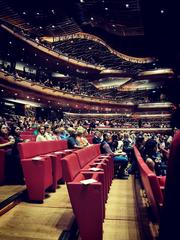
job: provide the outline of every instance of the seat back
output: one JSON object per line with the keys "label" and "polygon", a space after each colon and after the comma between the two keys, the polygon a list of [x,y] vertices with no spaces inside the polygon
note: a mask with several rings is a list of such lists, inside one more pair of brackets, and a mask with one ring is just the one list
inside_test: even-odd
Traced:
{"label": "seat back", "polygon": [[80,166],[82,168],[92,160],[96,157],[96,151],[94,150],[94,146],[92,145],[93,146],[86,147],[82,149],[76,151],[75,154],[77,155]]}
{"label": "seat back", "polygon": [[5,152],[2,148],[0,151],[0,183],[1,185],[4,181],[5,175]]}
{"label": "seat back", "polygon": [[75,153],[71,153],[73,154],[68,155],[62,159],[62,164],[63,178],[66,182],[70,182],[73,181],[73,180],[77,175],[80,171],[81,170],[77,156]]}
{"label": "seat back", "polygon": [[28,142],[26,143],[19,143],[18,146],[20,157],[22,159],[26,159],[37,156],[38,154],[39,156],[39,150],[37,142]]}
{"label": "seat back", "polygon": [[163,194],[161,190],[158,178],[155,173],[151,171],[142,158],[137,148],[134,145],[134,150],[137,161],[139,168],[141,179],[145,190],[148,198],[150,202],[154,213],[156,218],[158,219],[159,217],[159,205],[160,207],[163,203]]}

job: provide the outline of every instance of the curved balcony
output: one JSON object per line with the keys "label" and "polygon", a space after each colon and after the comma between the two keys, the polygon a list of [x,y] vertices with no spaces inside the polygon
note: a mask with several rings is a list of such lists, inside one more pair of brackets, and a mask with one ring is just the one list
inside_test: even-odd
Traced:
{"label": "curved balcony", "polygon": [[49,100],[53,101],[54,105],[68,106],[77,109],[81,109],[101,111],[111,111],[115,112],[118,111],[123,111],[123,109],[132,109],[134,106],[134,104],[120,103],[115,102],[117,101],[110,100],[106,100],[99,98],[85,96],[79,95],[74,94],[48,87],[45,86],[35,82],[30,82],[24,79],[19,77],[15,77],[6,72],[0,71],[0,85],[5,87],[6,88],[15,89],[13,90],[17,92],[19,91],[23,92],[25,95],[34,94],[43,99]]}

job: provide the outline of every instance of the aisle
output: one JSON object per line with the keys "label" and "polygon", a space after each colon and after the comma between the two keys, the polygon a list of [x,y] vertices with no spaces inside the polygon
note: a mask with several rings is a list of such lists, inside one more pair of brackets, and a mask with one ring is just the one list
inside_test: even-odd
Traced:
{"label": "aisle", "polygon": [[133,185],[133,179],[131,175],[128,180],[121,180],[117,179],[113,180],[113,181],[109,194],[108,201],[106,205],[106,217],[103,226],[104,231],[103,236],[103,240],[140,240],[140,236],[138,222],[136,214],[135,199],[134,200]]}
{"label": "aisle", "polygon": [[45,200],[43,204],[32,204],[23,202],[19,204],[9,211],[0,217],[0,239],[5,240],[58,240],[59,237],[63,230],[67,230],[71,227],[74,217],[68,195],[67,190],[65,185],[61,185],[59,189],[57,189],[56,193],[51,193],[49,197]]}

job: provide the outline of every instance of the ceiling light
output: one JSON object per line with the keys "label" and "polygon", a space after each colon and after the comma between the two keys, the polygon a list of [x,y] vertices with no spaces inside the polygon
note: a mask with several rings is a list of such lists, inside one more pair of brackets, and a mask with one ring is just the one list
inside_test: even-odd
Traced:
{"label": "ceiling light", "polygon": [[107,11],[108,9],[106,6],[105,10]]}
{"label": "ceiling light", "polygon": [[91,47],[87,48],[90,50],[93,48]]}
{"label": "ceiling light", "polygon": [[4,92],[3,88],[1,91],[2,92]]}
{"label": "ceiling light", "polygon": [[84,0],[80,0],[81,3],[84,3]]}
{"label": "ceiling light", "polygon": [[90,18],[93,22],[94,18],[93,17]]}
{"label": "ceiling light", "polygon": [[42,26],[39,26],[39,29],[42,29]]}
{"label": "ceiling light", "polygon": [[15,93],[14,95],[17,96],[19,94]]}
{"label": "ceiling light", "polygon": [[53,26],[52,24],[52,28],[55,28],[54,24]]}
{"label": "ceiling light", "polygon": [[129,4],[124,5],[127,7],[125,8],[129,8]]}
{"label": "ceiling light", "polygon": [[112,27],[115,27],[115,24],[112,24]]}
{"label": "ceiling light", "polygon": [[26,12],[21,13],[24,15],[26,15]]}
{"label": "ceiling light", "polygon": [[161,12],[162,15],[164,12],[164,10],[159,11]]}
{"label": "ceiling light", "polygon": [[53,9],[50,11],[54,14],[55,14],[55,10]]}
{"label": "ceiling light", "polygon": [[11,40],[9,43],[10,44],[12,44]]}
{"label": "ceiling light", "polygon": [[22,48],[22,52],[23,51],[26,49]]}
{"label": "ceiling light", "polygon": [[37,11],[36,15],[40,15],[39,11],[38,13]]}

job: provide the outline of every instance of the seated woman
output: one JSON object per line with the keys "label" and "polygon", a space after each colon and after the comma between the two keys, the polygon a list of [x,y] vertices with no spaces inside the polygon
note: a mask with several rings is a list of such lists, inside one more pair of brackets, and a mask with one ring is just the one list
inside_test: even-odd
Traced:
{"label": "seated woman", "polygon": [[45,135],[45,131],[44,126],[43,127],[42,125],[38,127],[38,134],[36,138],[36,142],[43,141],[47,141],[47,139]]}
{"label": "seated woman", "polygon": [[44,126],[45,130],[45,136],[46,140],[51,140],[49,141],[54,140],[58,140],[58,137],[53,133],[50,125],[46,125]]}
{"label": "seated woman", "polygon": [[5,152],[5,184],[12,184],[16,183],[15,180],[16,174],[14,171],[14,170],[16,167],[17,163],[16,158],[17,160],[17,155],[13,154],[13,147],[15,143],[15,141],[14,137],[9,135],[8,133],[8,129],[6,125],[2,124],[0,126],[0,149],[3,149]]}
{"label": "seated woman", "polygon": [[79,144],[79,146],[84,147],[88,146],[89,144],[89,143],[85,136],[86,134],[86,129],[85,129],[82,127],[78,127],[77,130],[77,134],[76,139]]}
{"label": "seated woman", "polygon": [[28,142],[31,140],[27,139],[23,140],[20,135],[21,132],[20,127],[16,126],[13,126],[11,130],[11,135],[14,137],[15,143],[12,148],[12,154],[15,162],[15,166],[14,171],[16,179],[16,182],[20,184],[24,184],[24,179],[23,172],[20,160],[18,148],[18,143],[24,142]]}
{"label": "seated woman", "polygon": [[110,146],[111,136],[109,133],[107,133],[103,135],[103,140],[100,146],[101,154],[108,154],[112,155],[114,161],[115,167],[115,174],[121,179],[127,179],[128,175],[125,172],[125,170],[128,164],[128,159],[126,154],[124,153],[117,152],[113,152]]}
{"label": "seated woman", "polygon": [[153,165],[153,164],[154,163],[150,163],[150,158],[152,162],[154,162],[155,166],[154,165],[155,170],[155,172],[157,176],[164,175],[166,174],[166,170],[167,166],[166,166],[164,161],[163,156],[158,150],[157,146],[157,142],[153,139],[148,139],[145,144],[144,146],[143,157],[143,158],[145,161],[146,162],[148,158],[148,163],[149,165]]}

